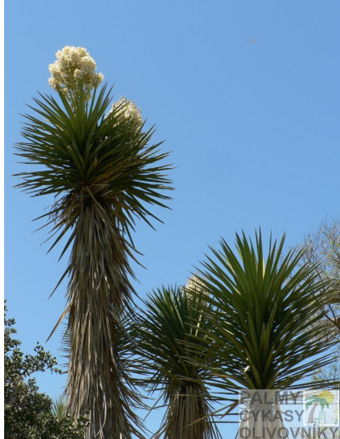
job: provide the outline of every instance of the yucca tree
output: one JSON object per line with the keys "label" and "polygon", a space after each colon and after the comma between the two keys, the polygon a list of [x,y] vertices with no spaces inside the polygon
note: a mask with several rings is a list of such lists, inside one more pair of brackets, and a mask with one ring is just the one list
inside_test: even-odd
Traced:
{"label": "yucca tree", "polygon": [[[160,391],[166,408],[161,427],[154,436],[155,438],[174,439],[212,439],[221,437],[211,416],[212,410],[210,393],[205,381],[207,370],[199,365],[206,360],[207,345],[202,343],[201,337],[206,338],[197,328],[206,328],[207,322],[202,311],[201,305],[205,295],[193,298],[192,291],[202,290],[191,281],[191,288],[165,288],[159,289],[150,294],[145,302],[145,308],[137,323],[136,339],[146,375],[145,382],[149,385],[151,392]],[[193,340],[203,349],[199,352],[191,350],[190,346]]]}
{"label": "yucca tree", "polygon": [[[235,393],[235,402],[230,405],[226,411],[230,412],[237,404],[237,392],[241,389],[291,389],[311,388],[314,384],[302,380],[312,375],[319,368],[333,361],[333,357],[326,352],[334,342],[324,337],[325,327],[319,324],[326,298],[318,293],[328,287],[326,280],[317,280],[318,273],[312,265],[298,266],[303,253],[290,251],[284,256],[283,249],[285,237],[279,242],[270,239],[267,252],[265,251],[260,233],[256,233],[255,244],[243,234],[236,236],[236,253],[222,238],[220,251],[212,249],[213,257],[207,257],[200,272],[200,279],[207,291],[205,313],[211,327],[200,329],[210,347],[208,357],[210,361],[211,383],[226,392]],[[319,383],[314,385],[319,387],[328,383]],[[203,348],[199,343],[198,352]]]}
{"label": "yucca tree", "polygon": [[[97,82],[91,99],[89,90],[94,86],[84,84],[90,66],[88,57],[81,58],[85,49],[66,47],[61,67],[55,76],[60,83],[62,77],[68,87],[51,83],[58,92],[59,101],[48,95],[40,95],[40,99],[35,99],[36,107],[30,107],[33,113],[26,115],[22,133],[24,140],[17,145],[18,155],[34,166],[33,170],[19,174],[22,180],[18,186],[33,196],[55,195],[54,206],[48,214],[42,216],[52,228],[54,239],[51,249],[64,237],[66,241],[61,257],[70,246],[71,252],[68,266],[61,280],[68,276],[67,305],[56,326],[67,316],[67,330],[70,341],[70,349],[67,387],[68,413],[75,417],[90,411],[90,437],[119,439],[139,435],[139,421],[133,408],[139,397],[129,389],[129,372],[123,369],[118,353],[119,338],[121,333],[120,320],[123,313],[133,312],[133,290],[130,280],[133,275],[129,262],[136,257],[131,236],[137,217],[149,223],[149,218],[154,216],[148,209],[148,205],[165,206],[164,202],[170,198],[163,191],[171,188],[166,173],[170,166],[160,163],[168,155],[159,151],[160,144],[150,144],[154,129],[146,129],[137,108],[129,101],[123,100],[113,106],[110,112],[111,92],[105,85],[100,90]],[[83,70],[83,81],[66,83],[72,72],[77,79]],[[87,58],[76,70],[74,63]]]}

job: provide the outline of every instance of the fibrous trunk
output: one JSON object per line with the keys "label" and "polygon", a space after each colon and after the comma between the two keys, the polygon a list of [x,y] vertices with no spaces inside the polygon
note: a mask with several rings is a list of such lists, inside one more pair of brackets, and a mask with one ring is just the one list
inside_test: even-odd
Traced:
{"label": "fibrous trunk", "polygon": [[120,317],[123,311],[128,311],[131,304],[131,295],[133,291],[127,276],[131,273],[128,262],[129,248],[112,213],[112,206],[93,202],[83,206],[76,225],[74,242],[70,260],[70,281],[67,294],[68,304],[68,323],[67,330],[70,342],[68,379],[66,392],[68,397],[68,413],[75,417],[88,413],[90,424],[88,435],[89,439],[113,439],[130,438],[138,419],[129,406],[136,399],[129,385],[129,376],[123,365],[120,355],[121,334]]}
{"label": "fibrous trunk", "polygon": [[168,395],[168,407],[167,412],[163,421],[164,427],[162,427],[155,437],[159,439],[164,432],[164,439],[205,439],[220,438],[218,430],[209,415],[212,411],[207,399],[207,392],[205,388],[200,385],[190,383],[184,386],[179,386],[178,389],[172,389]]}

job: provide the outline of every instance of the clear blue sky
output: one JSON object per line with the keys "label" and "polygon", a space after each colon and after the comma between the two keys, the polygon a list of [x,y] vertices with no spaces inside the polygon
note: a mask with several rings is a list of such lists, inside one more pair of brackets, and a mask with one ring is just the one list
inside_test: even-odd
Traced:
{"label": "clear blue sky", "polygon": [[[54,200],[50,198],[32,199],[12,187],[19,182],[11,175],[25,169],[15,159],[13,145],[20,140],[21,113],[27,112],[38,92],[55,93],[48,85],[48,65],[55,61],[55,53],[66,45],[86,47],[110,85],[115,84],[116,97],[123,95],[136,101],[150,123],[158,125],[154,141],[166,140],[163,149],[172,151],[171,160],[177,168],[171,174],[176,189],[170,211],[153,210],[166,224],[156,224],[156,232],[139,222],[135,239],[137,247],[144,255],[141,261],[148,269],[135,268],[140,283],[135,285],[140,296],[162,284],[182,284],[209,251],[208,246],[217,247],[221,235],[229,242],[234,241],[234,232],[243,229],[250,234],[261,225],[264,235],[272,231],[278,238],[286,230],[288,246],[298,244],[308,232],[315,230],[324,218],[340,216],[340,131],[340,82],[340,4],[338,0],[232,1],[175,0],[75,1],[18,0],[6,2],[5,11],[5,260],[5,291],[11,316],[15,318],[24,350],[31,351],[37,340],[44,342],[64,308],[65,283],[49,301],[49,295],[66,267],[67,257],[58,263],[61,246],[47,256],[48,244],[40,245],[47,237],[47,229],[32,233],[41,223],[32,223]],[[60,394],[66,379],[48,376],[37,378],[41,388],[53,397]],[[59,332],[45,346],[55,355],[59,355]]]}

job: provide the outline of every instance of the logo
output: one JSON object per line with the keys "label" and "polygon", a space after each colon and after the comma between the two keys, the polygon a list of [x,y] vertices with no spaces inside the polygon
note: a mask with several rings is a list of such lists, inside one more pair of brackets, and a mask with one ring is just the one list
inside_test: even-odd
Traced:
{"label": "logo", "polygon": [[296,439],[305,438],[314,439],[319,438],[340,439],[339,410],[339,390],[331,389],[297,390],[278,390],[262,389],[252,390],[244,389],[239,391],[238,412],[239,425],[238,434],[239,439]]}
{"label": "logo", "polygon": [[312,425],[335,426],[335,427],[339,426],[339,390],[310,390],[304,392],[303,402],[304,406],[304,425]]}

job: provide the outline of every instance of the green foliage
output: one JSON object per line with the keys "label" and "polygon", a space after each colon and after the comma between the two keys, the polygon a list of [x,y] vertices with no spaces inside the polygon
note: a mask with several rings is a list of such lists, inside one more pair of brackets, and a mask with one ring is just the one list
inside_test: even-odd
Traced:
{"label": "green foliage", "polygon": [[[30,107],[36,115],[24,115],[26,120],[22,132],[25,141],[17,144],[18,155],[26,160],[28,164],[40,166],[42,168],[17,174],[23,181],[17,186],[35,197],[53,193],[57,198],[52,212],[42,217],[46,217],[53,214],[49,224],[54,224],[53,231],[60,232],[57,241],[77,222],[80,214],[87,205],[104,203],[111,207],[114,218],[126,233],[135,228],[133,216],[141,218],[149,224],[148,216],[155,217],[146,209],[147,204],[165,206],[162,201],[170,199],[162,191],[171,189],[170,181],[164,174],[171,166],[157,164],[169,155],[158,151],[161,144],[149,145],[155,127],[144,131],[144,124],[137,129],[134,120],[125,119],[123,108],[119,107],[106,115],[111,99],[110,94],[105,85],[100,91],[96,90],[90,103],[86,105],[84,93],[71,105],[60,91],[61,106],[52,96],[41,95],[41,99],[35,99],[37,107]],[[73,241],[69,240],[65,248]]]}
{"label": "green foliage", "polygon": [[69,416],[58,419],[52,412],[52,400],[47,396],[39,391],[35,378],[31,378],[31,375],[37,372],[43,372],[62,373],[56,367],[57,361],[38,344],[35,348],[35,355],[25,354],[20,350],[21,341],[12,338],[16,331],[14,327],[15,321],[7,318],[5,313],[5,323],[4,346],[5,355],[4,362],[4,397],[5,439],[83,439],[88,421],[83,417],[76,421]]}

